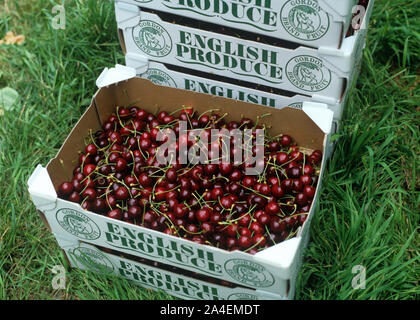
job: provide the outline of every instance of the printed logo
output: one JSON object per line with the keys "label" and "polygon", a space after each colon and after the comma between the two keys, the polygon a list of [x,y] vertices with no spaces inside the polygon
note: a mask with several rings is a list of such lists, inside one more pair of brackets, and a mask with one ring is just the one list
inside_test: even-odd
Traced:
{"label": "printed logo", "polygon": [[227,300],[258,300],[258,297],[256,295],[245,293],[236,293],[228,296]]}
{"label": "printed logo", "polygon": [[141,76],[151,81],[153,83],[157,85],[173,87],[177,88],[177,86],[174,80],[166,73],[158,69],[150,68],[152,69],[148,69],[148,71]]}
{"label": "printed logo", "polygon": [[113,272],[114,267],[111,261],[102,253],[98,251],[88,248],[82,247],[74,249],[72,253],[76,260],[90,270],[97,272],[104,273],[108,274]]}
{"label": "printed logo", "polygon": [[286,66],[286,74],[290,82],[295,86],[300,89],[305,91],[316,92],[321,91],[328,87],[331,81],[331,71],[324,67],[322,60],[318,58],[310,56],[303,55],[295,57],[288,62]]}
{"label": "printed logo", "polygon": [[301,40],[312,41],[322,38],[327,32],[329,28],[330,22],[329,18],[326,12],[321,8],[316,0],[290,0],[285,3],[281,10],[281,21],[286,31],[294,37]]}
{"label": "printed logo", "polygon": [[226,262],[224,267],[226,271],[231,277],[240,282],[246,285],[263,288],[272,286],[274,283],[274,279],[273,275],[269,272],[261,265],[247,260],[239,259],[231,259]]}
{"label": "printed logo", "polygon": [[99,238],[101,233],[99,228],[94,221],[85,215],[75,210],[71,209],[64,208],[57,211],[56,216],[57,221],[62,228],[69,233],[80,238],[88,240],[94,240]]}
{"label": "printed logo", "polygon": [[296,102],[298,103],[293,103],[289,105],[289,107],[297,109],[302,109],[303,107],[303,103],[301,102]]}
{"label": "printed logo", "polygon": [[162,26],[155,22],[150,20],[143,20],[133,29],[132,33],[133,39],[139,49],[145,53],[150,56],[158,57],[162,57],[166,56],[171,52],[172,48],[172,41],[169,34]]}

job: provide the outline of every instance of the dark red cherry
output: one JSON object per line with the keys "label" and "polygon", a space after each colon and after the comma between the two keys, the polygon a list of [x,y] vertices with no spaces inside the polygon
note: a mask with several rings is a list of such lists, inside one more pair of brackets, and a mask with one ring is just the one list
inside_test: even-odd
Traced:
{"label": "dark red cherry", "polygon": [[127,211],[130,219],[135,219],[139,218],[142,214],[143,210],[138,206],[130,206]]}
{"label": "dark red cherry", "polygon": [[[59,186],[58,190],[59,195],[64,196],[64,197],[70,195],[73,191],[73,184],[69,182],[64,182]],[[76,179],[75,181],[77,181]]]}
{"label": "dark red cherry", "polygon": [[223,163],[219,164],[219,171],[225,176],[229,175],[233,170],[233,165],[230,163]]}
{"label": "dark red cherry", "polygon": [[270,223],[271,219],[269,215],[267,214],[261,214],[257,219],[259,223],[263,226],[268,225]]}
{"label": "dark red cherry", "polygon": [[250,229],[251,231],[257,234],[262,234],[266,231],[265,230],[262,226],[262,225],[257,222],[253,222],[252,224],[251,222]]}
{"label": "dark red cherry", "polygon": [[288,135],[283,135],[280,140],[281,145],[285,147],[290,146],[290,145],[292,142],[292,138]]}
{"label": "dark red cherry", "polygon": [[243,178],[242,183],[245,187],[250,188],[251,188],[255,185],[256,181],[255,177],[249,176],[247,176]]}
{"label": "dark red cherry", "polygon": [[129,195],[129,193],[125,186],[119,186],[115,191],[115,195],[118,200],[124,200],[128,199]]}
{"label": "dark red cherry", "polygon": [[275,216],[271,219],[269,227],[271,231],[277,233],[282,231],[286,229],[287,226],[285,222],[280,220],[280,218]]}
{"label": "dark red cherry", "polygon": [[196,211],[195,216],[197,220],[197,221],[204,222],[208,221],[210,218],[211,212],[210,208],[206,207],[205,207]]}
{"label": "dark red cherry", "polygon": [[252,238],[248,236],[240,236],[238,240],[238,244],[241,248],[245,249],[250,247],[252,244]]}
{"label": "dark red cherry", "polygon": [[173,208],[174,213],[177,218],[183,218],[187,215],[188,211],[187,207],[182,203],[178,203],[180,204],[175,205],[174,210]]}
{"label": "dark red cherry", "polygon": [[292,190],[293,186],[293,180],[291,179],[286,179],[280,182],[282,183],[280,184],[282,188],[285,192],[290,192]]}
{"label": "dark red cherry", "polygon": [[281,146],[279,142],[277,141],[273,141],[268,144],[268,150],[271,152],[275,152],[279,150]]}
{"label": "dark red cherry", "polygon": [[293,179],[293,190],[297,192],[299,192],[303,191],[304,186],[300,179]]}
{"label": "dark red cherry", "polygon": [[289,155],[287,153],[283,152],[278,152],[276,155],[276,162],[279,164],[284,164],[288,162],[289,160]]}
{"label": "dark red cherry", "polygon": [[83,174],[86,176],[88,176],[94,172],[96,168],[96,165],[92,164],[88,164],[84,166],[83,170]]}
{"label": "dark red cherry", "polygon": [[300,176],[299,179],[304,186],[312,184],[313,181],[311,176],[305,174],[305,175]]}
{"label": "dark red cherry", "polygon": [[97,194],[94,188],[90,187],[88,187],[82,192],[82,196],[83,198],[89,200],[87,201],[92,201],[96,198]]}
{"label": "dark red cherry", "polygon": [[117,159],[115,165],[117,171],[121,172],[126,170],[127,166],[128,165],[126,160],[125,159],[120,157],[120,158]]}
{"label": "dark red cherry", "polygon": [[81,199],[81,198],[78,192],[74,191],[68,196],[68,200],[72,202],[79,203],[80,203]]}
{"label": "dark red cherry", "polygon": [[135,117],[138,119],[143,121],[146,120],[148,114],[147,111],[143,110],[144,109],[139,109],[136,113]]}
{"label": "dark red cherry", "polygon": [[106,203],[104,199],[100,198],[96,198],[92,203],[92,210],[96,212],[101,213],[106,209]]}
{"label": "dark red cherry", "polygon": [[236,237],[237,235],[238,229],[238,225],[236,224],[230,224],[232,225],[228,225],[224,230],[226,234],[230,237]]}
{"label": "dark red cherry", "polygon": [[252,242],[253,244],[258,246],[259,247],[264,247],[266,245],[267,241],[265,236],[260,234],[257,234],[252,237]]}
{"label": "dark red cherry", "polygon": [[265,210],[265,212],[270,215],[274,215],[280,212],[280,208],[278,204],[275,202],[270,202],[266,205]]}
{"label": "dark red cherry", "polygon": [[96,155],[97,151],[97,147],[93,144],[88,144],[85,148],[86,155],[87,154],[92,155]]}
{"label": "dark red cherry", "polygon": [[312,199],[314,198],[316,190],[315,188],[309,185],[306,185],[303,190],[305,195],[306,195],[307,198]]}
{"label": "dark red cherry", "polygon": [[138,178],[140,183],[142,187],[146,187],[150,186],[153,182],[152,178],[148,175],[146,173],[142,173]]}
{"label": "dark red cherry", "polygon": [[226,196],[227,197],[223,197],[220,199],[220,203],[224,209],[231,209],[234,204],[233,200],[230,197]]}
{"label": "dark red cherry", "polygon": [[295,198],[295,201],[297,204],[302,206],[306,204],[308,199],[306,195],[303,193],[298,193]]}
{"label": "dark red cherry", "polygon": [[283,190],[283,188],[279,185],[273,185],[271,189],[271,194],[278,199],[279,198],[283,197],[285,193]]}
{"label": "dark red cherry", "polygon": [[123,216],[122,211],[119,209],[115,209],[110,211],[109,211],[107,215],[108,217],[113,219],[122,220]]}

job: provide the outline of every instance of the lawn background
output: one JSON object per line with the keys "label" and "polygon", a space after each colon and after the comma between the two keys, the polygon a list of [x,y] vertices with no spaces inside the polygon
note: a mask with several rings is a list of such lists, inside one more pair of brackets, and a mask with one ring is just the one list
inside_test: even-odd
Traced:
{"label": "lawn background", "polygon": [[[342,122],[336,150],[325,175],[320,208],[313,220],[311,228],[312,239],[308,248],[297,286],[296,299],[420,299],[419,179],[417,175],[419,166],[420,64],[420,4],[418,0],[376,0],[365,51],[362,70],[358,83],[352,94]],[[0,120],[0,299],[173,299],[163,293],[150,292],[126,281],[103,277],[74,269],[67,274],[66,290],[54,290],[51,285],[53,266],[65,263],[57,243],[41,222],[27,192],[27,180],[37,164],[45,165],[56,153],[73,126],[85,110],[96,90],[95,80],[103,69],[124,62],[117,36],[113,6],[111,1],[99,1],[0,0],[0,39],[9,31],[25,35],[26,39],[23,45],[0,45],[0,88],[11,87],[21,95],[11,110],[4,110]],[[66,7],[66,30],[55,30],[51,27],[53,6],[63,3]],[[352,289],[353,268],[356,264],[366,267],[366,289],[357,290]]]}

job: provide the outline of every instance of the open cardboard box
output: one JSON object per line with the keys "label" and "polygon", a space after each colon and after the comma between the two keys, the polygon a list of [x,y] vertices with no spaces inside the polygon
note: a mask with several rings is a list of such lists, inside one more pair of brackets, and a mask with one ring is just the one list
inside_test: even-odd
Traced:
{"label": "open cardboard box", "polygon": [[[325,105],[304,102],[303,110],[284,108],[279,110],[210,95],[155,85],[146,79],[135,78],[135,70],[118,65],[114,68],[104,70],[97,82],[100,86],[89,107],[70,133],[58,153],[45,168],[39,164],[28,181],[31,198],[49,228],[66,254],[73,267],[86,268],[105,273],[114,273],[132,280],[144,286],[160,289],[181,298],[197,299],[205,297],[192,285],[188,294],[175,288],[192,281],[206,287],[212,293],[204,298],[231,299],[242,297],[264,299],[292,299],[294,294],[295,283],[302,257],[302,252],[309,238],[309,226],[318,202],[327,156],[323,157],[316,194],[308,218],[295,237],[253,255],[237,251],[231,252],[200,244],[83,210],[79,204],[60,199],[55,191],[60,183],[71,180],[73,170],[78,162],[78,152],[84,149],[84,139],[91,130],[99,130],[103,122],[118,106],[135,104],[150,112],[156,112],[159,108],[169,111],[177,110],[183,105],[191,107],[200,112],[216,108],[228,113],[226,121],[248,117],[255,120],[258,115],[271,113],[270,117],[264,118],[264,123],[271,127],[272,134],[288,132],[299,145],[308,149],[318,149],[327,155],[333,114]],[[195,280],[181,272],[171,272],[124,258],[102,251],[99,247],[111,249],[125,254],[158,262],[163,265],[176,267],[194,273]],[[167,282],[147,282],[144,277],[140,282],[135,272],[147,273],[152,278],[178,279],[174,287],[168,287]],[[200,278],[210,276],[234,284],[233,288],[206,282]],[[129,269],[121,269],[129,264]]]}
{"label": "open cardboard box", "polygon": [[145,8],[195,19],[255,33],[261,35],[268,35],[274,38],[290,41],[312,47],[318,48],[322,46],[334,49],[340,48],[353,17],[352,8],[360,2],[356,0],[328,0],[306,1],[282,0],[255,0],[245,1],[223,0],[189,1],[179,0],[118,0],[126,3],[136,5]]}
{"label": "open cardboard box", "polygon": [[[370,0],[361,28],[352,35],[344,39],[340,49],[321,47],[316,49],[294,44],[290,46],[276,46],[253,41],[236,36],[226,35],[220,31],[215,31],[196,29],[191,21],[182,25],[163,20],[158,14],[145,11],[136,6],[119,1],[115,1],[115,9],[121,45],[126,57],[126,65],[135,68],[139,76],[159,79],[164,85],[187,89],[198,83],[214,87],[223,87],[223,95],[228,95],[245,100],[264,102],[259,104],[274,106],[296,104],[306,101],[314,101],[328,104],[335,114],[335,119],[341,119],[346,97],[353,82],[357,79],[358,71],[356,67],[361,59],[365,42],[369,20],[373,7],[374,1]],[[253,88],[263,84],[265,92]],[[190,82],[184,82],[186,77],[194,77]],[[288,91],[288,95],[276,92]],[[240,83],[247,83],[246,87]]]}

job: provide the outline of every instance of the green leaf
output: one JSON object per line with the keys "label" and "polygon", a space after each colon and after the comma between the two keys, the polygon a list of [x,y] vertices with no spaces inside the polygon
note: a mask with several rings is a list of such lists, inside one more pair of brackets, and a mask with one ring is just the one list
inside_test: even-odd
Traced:
{"label": "green leaf", "polygon": [[15,103],[18,99],[19,97],[19,93],[15,90],[9,87],[4,87],[6,88],[0,89],[0,108],[9,111],[13,109]]}

